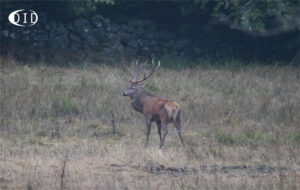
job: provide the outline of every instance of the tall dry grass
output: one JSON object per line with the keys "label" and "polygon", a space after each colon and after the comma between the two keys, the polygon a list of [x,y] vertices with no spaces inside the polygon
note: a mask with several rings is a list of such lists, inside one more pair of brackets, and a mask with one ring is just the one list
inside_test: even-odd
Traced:
{"label": "tall dry grass", "polygon": [[[121,90],[127,87],[126,74],[122,68],[117,66],[111,67],[103,65],[84,68],[63,68],[44,66],[18,66],[14,68],[2,68],[0,74],[0,150],[0,187],[5,188],[60,189],[58,188],[77,189],[95,188],[100,189],[197,189],[201,187],[209,189],[296,189],[300,187],[299,181],[300,155],[299,147],[300,143],[300,68],[265,66],[247,66],[237,70],[216,68],[200,68],[174,70],[162,68],[146,83],[145,88],[152,93],[163,98],[177,101],[182,106],[182,122],[186,147],[181,146],[176,131],[171,125],[163,150],[158,149],[159,140],[154,123],[149,142],[149,148],[144,149],[142,145],[145,138],[145,129],[144,118],[130,107],[130,100],[120,95]],[[186,168],[187,172],[160,174],[161,167],[174,169]],[[66,159],[64,179],[61,187],[62,165]],[[116,134],[112,133],[112,113],[116,127]],[[248,169],[238,169],[238,165]]]}

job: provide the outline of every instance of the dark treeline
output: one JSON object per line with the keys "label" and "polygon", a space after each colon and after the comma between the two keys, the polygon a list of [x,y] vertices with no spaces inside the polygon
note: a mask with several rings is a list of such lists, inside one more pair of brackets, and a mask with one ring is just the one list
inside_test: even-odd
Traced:
{"label": "dark treeline", "polygon": [[300,48],[299,27],[296,23],[290,29],[279,31],[283,26],[277,26],[271,27],[271,23],[277,22],[273,20],[268,20],[265,27],[257,30],[251,29],[251,26],[235,26],[226,22],[221,22],[220,19],[214,16],[213,11],[215,5],[212,0],[204,9],[201,5],[188,1],[179,2],[177,1],[152,1],[128,3],[122,1],[118,4],[112,5],[102,5],[97,10],[103,15],[110,18],[117,23],[123,23],[135,18],[149,19],[155,22],[157,26],[163,29],[175,31],[179,33],[183,32],[183,34],[200,43],[205,43],[203,50],[208,57],[216,57],[217,51],[227,55],[227,57],[240,58],[248,60],[274,61],[283,61],[289,64],[293,59],[293,63],[297,63],[295,56]]}
{"label": "dark treeline", "polygon": [[168,30],[187,37],[200,44],[203,52],[201,56],[216,59],[233,58],[235,59],[264,61],[268,63],[273,63],[278,61],[282,62],[295,64],[299,62],[299,51],[300,47],[299,32],[299,2],[295,0],[261,1],[252,0],[244,1],[236,1],[232,0],[226,1],[211,0],[199,1],[161,1],[157,0],[149,1],[100,0],[96,1],[92,0],[82,1],[41,1],[27,0],[25,1],[9,1],[1,2],[1,31],[7,27],[7,16],[11,11],[22,8],[33,9],[46,14],[48,19],[59,22],[63,22],[67,23],[79,18],[88,18],[98,14],[110,19],[110,22],[119,24],[126,23],[133,19],[144,19],[153,21],[159,30]]}

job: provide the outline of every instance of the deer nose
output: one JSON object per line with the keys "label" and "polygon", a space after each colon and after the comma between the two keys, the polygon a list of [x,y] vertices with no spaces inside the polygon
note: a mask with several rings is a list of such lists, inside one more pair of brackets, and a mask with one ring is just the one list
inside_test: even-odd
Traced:
{"label": "deer nose", "polygon": [[122,90],[121,95],[125,96],[126,95],[124,91],[123,92]]}

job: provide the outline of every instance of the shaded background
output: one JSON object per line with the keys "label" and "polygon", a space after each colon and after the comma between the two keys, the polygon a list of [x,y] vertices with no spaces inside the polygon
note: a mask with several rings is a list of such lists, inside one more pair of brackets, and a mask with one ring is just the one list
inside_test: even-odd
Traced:
{"label": "shaded background", "polygon": [[[61,64],[76,60],[83,61],[83,56],[89,61],[97,63],[102,62],[118,62],[123,59],[135,57],[156,58],[167,56],[192,60],[207,59],[213,62],[218,61],[221,65],[224,60],[238,60],[246,64],[250,62],[261,62],[265,64],[290,64],[297,65],[299,61],[299,2],[295,0],[261,1],[252,0],[246,1],[154,1],[115,1],[111,0],[65,1],[39,1],[26,0],[22,1],[7,1],[1,2],[1,56],[15,58],[26,63],[32,63],[45,62]],[[39,23],[32,27],[24,29],[10,24],[6,18],[11,11],[22,8],[35,10],[39,16]],[[136,29],[140,26],[133,24],[138,18],[142,25],[150,21],[153,30],[146,29],[141,32],[143,36],[137,38]],[[97,26],[93,26],[93,22],[99,22],[103,25],[103,32]],[[68,50],[74,59],[69,61],[65,55]],[[145,40],[145,33],[154,36],[156,36]],[[170,38],[169,41],[162,41],[163,35]],[[65,54],[55,60],[51,59],[60,54]],[[95,19],[95,15],[102,15],[102,18]],[[84,28],[95,31],[90,34]],[[128,37],[132,32],[134,37]],[[170,42],[169,46],[163,45]],[[117,31],[111,31],[113,27]]]}

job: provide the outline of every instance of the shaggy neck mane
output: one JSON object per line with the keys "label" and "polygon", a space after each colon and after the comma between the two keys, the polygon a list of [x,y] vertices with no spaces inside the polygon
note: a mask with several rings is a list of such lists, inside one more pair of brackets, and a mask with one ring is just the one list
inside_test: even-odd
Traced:
{"label": "shaggy neck mane", "polygon": [[137,90],[137,92],[132,95],[134,96],[131,96],[131,103],[134,109],[139,112],[142,113],[143,109],[143,106],[144,104],[147,100],[148,99],[152,97],[153,97],[153,95],[146,91],[143,87],[139,87]]}

